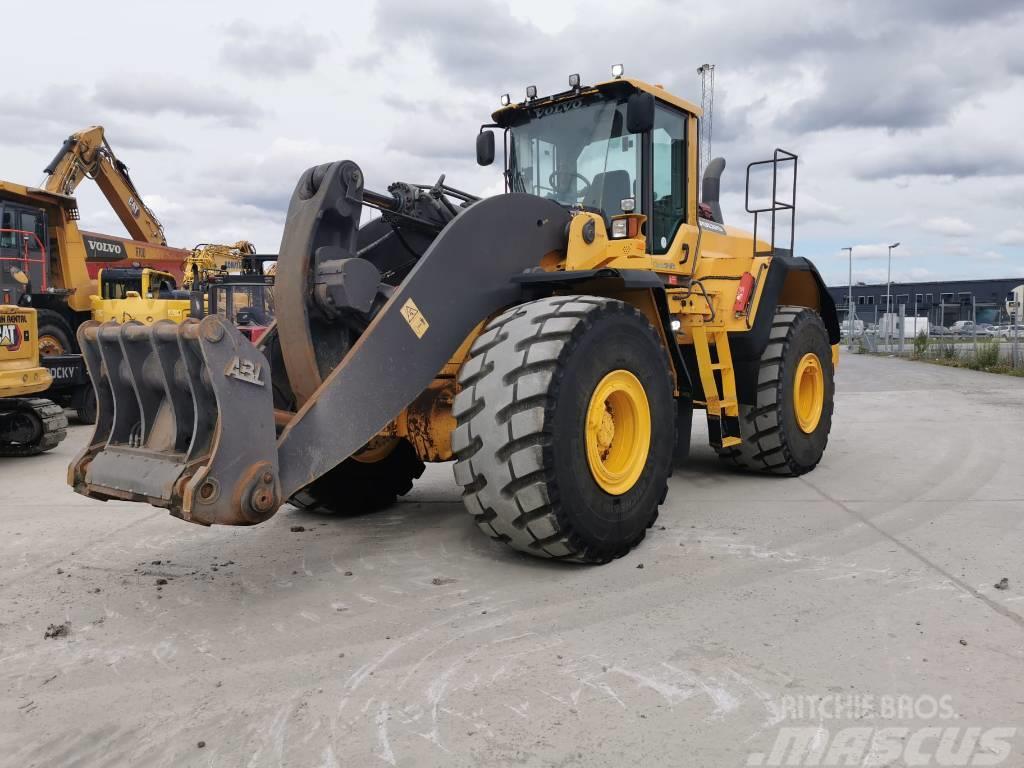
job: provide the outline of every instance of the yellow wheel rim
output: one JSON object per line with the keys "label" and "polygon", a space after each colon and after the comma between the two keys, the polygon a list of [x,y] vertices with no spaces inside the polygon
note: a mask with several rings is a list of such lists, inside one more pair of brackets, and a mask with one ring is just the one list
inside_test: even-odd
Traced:
{"label": "yellow wheel rim", "polygon": [[799,362],[795,373],[793,395],[795,417],[798,425],[805,434],[810,434],[817,428],[823,411],[825,392],[824,374],[819,358],[813,353],[806,353]]}
{"label": "yellow wheel rim", "polygon": [[586,414],[585,439],[588,464],[595,481],[606,492],[613,495],[623,495],[632,488],[642,473],[649,451],[651,436],[651,417],[649,404],[643,386],[637,377],[627,370],[619,369],[608,374],[599,382],[592,395]]}
{"label": "yellow wheel rim", "polygon": [[44,334],[38,338],[39,348],[39,353],[41,357],[45,357],[63,355],[66,351],[61,341],[56,337],[48,334]]}

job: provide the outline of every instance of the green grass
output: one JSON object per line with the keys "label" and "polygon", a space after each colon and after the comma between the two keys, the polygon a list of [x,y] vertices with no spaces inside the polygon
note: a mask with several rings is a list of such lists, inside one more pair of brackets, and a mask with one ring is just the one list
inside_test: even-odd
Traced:
{"label": "green grass", "polygon": [[[915,357],[915,361],[943,366],[1018,377],[1024,377],[1024,368],[1020,367],[1015,368],[1004,362],[998,362],[988,365],[983,365],[974,360],[941,357],[936,358]],[[981,355],[981,349],[978,354]]]}

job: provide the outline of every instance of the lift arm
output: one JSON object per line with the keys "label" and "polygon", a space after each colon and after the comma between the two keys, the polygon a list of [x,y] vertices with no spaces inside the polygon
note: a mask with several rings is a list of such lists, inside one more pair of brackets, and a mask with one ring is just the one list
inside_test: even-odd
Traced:
{"label": "lift arm", "polygon": [[84,177],[95,181],[132,239],[156,245],[167,245],[162,225],[153,212],[144,204],[129,175],[127,166],[115,156],[104,136],[103,126],[92,126],[70,136],[44,171],[47,175],[42,187],[47,191],[71,196]]}

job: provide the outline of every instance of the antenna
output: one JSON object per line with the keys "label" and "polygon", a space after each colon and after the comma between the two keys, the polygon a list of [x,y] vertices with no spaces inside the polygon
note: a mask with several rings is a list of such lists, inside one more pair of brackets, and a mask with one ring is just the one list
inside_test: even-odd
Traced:
{"label": "antenna", "polygon": [[711,146],[713,123],[714,91],[714,75],[715,65],[705,63],[697,69],[697,73],[701,78],[701,105],[703,116],[700,123],[698,169],[698,180],[703,179],[703,173],[711,159]]}

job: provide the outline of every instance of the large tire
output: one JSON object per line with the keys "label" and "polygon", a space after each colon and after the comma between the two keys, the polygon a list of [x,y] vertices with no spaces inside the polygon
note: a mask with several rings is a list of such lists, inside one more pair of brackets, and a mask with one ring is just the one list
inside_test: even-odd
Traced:
{"label": "large tire", "polygon": [[[563,296],[542,299],[514,307],[490,322],[475,341],[459,375],[461,389],[452,406],[458,424],[452,436],[455,481],[462,486],[465,506],[484,533],[530,555],[601,564],[626,554],[643,539],[665,497],[672,466],[676,419],[669,360],[658,335],[642,314],[627,303],[602,297]],[[589,451],[595,431],[588,426],[617,416],[618,406],[597,396],[610,378],[624,377],[640,392],[649,410],[646,433],[621,429],[623,443],[609,445],[608,462],[622,444],[640,448],[623,454],[631,479],[614,492],[601,485]],[[596,402],[600,415],[591,421]]]}
{"label": "large tire", "polygon": [[412,489],[413,480],[421,476],[425,467],[409,442],[401,438],[386,455],[374,462],[361,461],[354,458],[348,459],[291,497],[288,502],[302,510],[349,516],[376,511],[394,504],[398,496],[404,495]]}
{"label": "large tire", "polygon": [[67,321],[58,313],[52,310],[40,309],[37,313],[37,338],[40,343],[40,356],[44,357],[75,353],[77,349],[73,332]]}
{"label": "large tire", "polygon": [[78,386],[72,395],[70,405],[76,412],[77,421],[82,424],[91,425],[96,424],[97,414],[97,402],[94,389],[91,383]]}
{"label": "large tire", "polygon": [[[724,460],[743,468],[787,476],[797,476],[810,471],[819,463],[826,448],[834,406],[834,372],[828,334],[820,315],[811,309],[795,306],[779,306],[774,315],[769,341],[760,361],[756,393],[756,406],[740,405],[740,431],[743,442],[740,446],[718,450]],[[805,423],[801,426],[795,398],[796,379],[804,359],[820,368],[822,390],[820,407],[802,415]]]}

